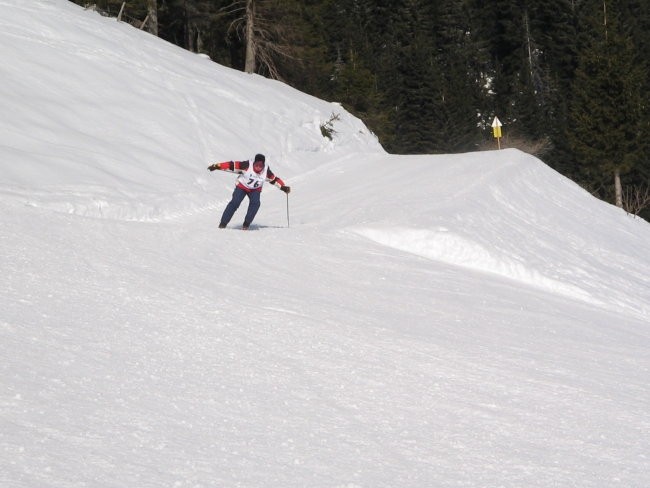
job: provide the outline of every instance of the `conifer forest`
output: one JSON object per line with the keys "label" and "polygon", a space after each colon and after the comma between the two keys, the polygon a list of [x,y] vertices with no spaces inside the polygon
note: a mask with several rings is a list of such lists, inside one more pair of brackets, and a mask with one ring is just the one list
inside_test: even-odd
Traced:
{"label": "conifer forest", "polygon": [[374,0],[72,0],[78,4],[120,19],[191,51],[203,53],[222,65],[280,80],[300,90],[326,100],[338,102],[365,122],[388,152],[404,154],[464,152],[497,148],[491,125],[496,115],[504,126],[501,147],[515,147],[533,154],[593,194],[647,219],[650,215],[650,57],[650,0]]}

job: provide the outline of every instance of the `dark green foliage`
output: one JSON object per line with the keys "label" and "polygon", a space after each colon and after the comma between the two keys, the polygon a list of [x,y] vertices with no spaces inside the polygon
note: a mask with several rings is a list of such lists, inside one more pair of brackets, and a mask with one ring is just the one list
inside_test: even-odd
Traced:
{"label": "dark green foliage", "polygon": [[489,63],[486,44],[478,39],[474,31],[472,13],[465,2],[447,1],[439,5],[434,31],[436,32],[436,58],[437,68],[441,75],[439,90],[440,102],[436,116],[439,122],[441,136],[439,151],[452,152],[474,149],[480,145],[482,137],[482,130],[492,122],[485,103],[487,96],[485,70]]}
{"label": "dark green foliage", "polygon": [[647,71],[629,32],[620,21],[620,14],[612,5],[608,5],[606,29],[603,23],[603,12],[595,8],[586,12],[584,39],[574,80],[568,137],[575,155],[582,163],[579,168],[581,181],[600,191],[602,196],[608,196],[608,184],[616,170],[625,175],[635,171],[644,172],[644,160],[647,156],[647,97],[643,90],[647,75]]}
{"label": "dark green foliage", "polygon": [[436,116],[440,102],[441,75],[436,65],[434,40],[433,38],[432,17],[426,8],[431,9],[430,3],[417,0],[406,0],[397,4],[390,16],[389,32],[386,38],[388,45],[387,49],[393,53],[388,58],[396,75],[389,82],[382,85],[393,105],[392,121],[395,139],[392,149],[404,153],[425,153],[436,152],[437,147],[436,140],[439,135]]}

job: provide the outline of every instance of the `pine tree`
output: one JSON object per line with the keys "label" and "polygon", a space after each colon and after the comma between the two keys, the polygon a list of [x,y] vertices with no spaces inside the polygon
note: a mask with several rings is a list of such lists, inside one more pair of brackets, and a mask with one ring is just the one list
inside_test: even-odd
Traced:
{"label": "pine tree", "polygon": [[440,152],[444,140],[439,117],[441,101],[440,90],[442,83],[439,67],[437,63],[433,32],[434,6],[429,2],[422,0],[404,0],[392,10],[388,26],[388,42],[395,73],[389,85],[385,86],[387,96],[392,105],[391,119],[394,129],[394,143],[389,149],[403,153],[429,153]]}
{"label": "pine tree", "polygon": [[528,0],[520,2],[510,2],[506,0],[497,0],[488,4],[476,1],[472,2],[472,11],[476,17],[477,33],[487,46],[490,62],[486,70],[489,92],[483,102],[490,113],[498,115],[508,128],[508,133],[527,140],[542,140],[550,138],[558,141],[563,134],[566,122],[566,101],[575,65],[574,17],[570,0]]}
{"label": "pine tree", "polygon": [[489,101],[486,107],[486,111],[498,116],[512,130],[517,130],[521,125],[521,119],[518,115],[517,89],[520,85],[520,78],[524,61],[524,53],[525,35],[523,25],[523,12],[520,3],[507,0],[496,0],[487,3],[479,0],[471,0],[471,7],[474,12],[477,23],[476,31],[479,38],[487,44],[489,56],[490,65],[486,67],[486,78],[488,82],[489,94]]}
{"label": "pine tree", "polygon": [[435,31],[436,37],[436,61],[441,83],[437,94],[441,99],[438,108],[437,118],[444,137],[438,149],[447,152],[474,150],[480,143],[482,138],[481,128],[488,125],[489,114],[484,113],[481,109],[485,95],[484,89],[485,83],[484,70],[488,63],[485,44],[477,41],[472,16],[465,1],[453,0],[444,0],[440,5],[436,17]]}
{"label": "pine tree", "polygon": [[533,120],[537,123],[534,132],[536,140],[548,140],[548,150],[543,155],[544,161],[567,176],[574,177],[578,174],[576,163],[566,140],[566,132],[568,120],[568,102],[570,98],[571,86],[577,63],[576,17],[573,2],[569,0],[527,0],[531,40],[528,55],[534,98],[533,106],[539,112]]}
{"label": "pine tree", "polygon": [[623,29],[618,13],[610,1],[593,2],[586,8],[590,29],[585,32],[586,40],[579,57],[579,64],[573,86],[573,99],[570,114],[569,138],[576,155],[581,158],[582,177],[588,185],[597,188],[607,185],[607,179],[614,184],[614,201],[618,206],[622,206],[621,176],[637,168],[643,159],[645,142],[645,103],[642,91],[646,76],[644,66],[630,34]]}
{"label": "pine tree", "polygon": [[388,68],[381,62],[389,59],[386,48],[385,17],[380,14],[386,11],[382,1],[374,0],[326,0],[318,9],[322,23],[321,31],[326,43],[325,62],[313,64],[326,68],[326,78],[321,94],[324,98],[342,103],[344,107],[364,120],[371,130],[377,134],[385,147],[390,144],[393,129],[387,113],[392,109],[385,104],[386,97],[382,77]]}
{"label": "pine tree", "polygon": [[[642,91],[643,98],[642,127],[643,134],[640,139],[643,145],[641,152],[646,155],[639,162],[628,174],[624,181],[635,191],[639,190],[644,191],[650,188],[650,74],[648,62],[645,61],[645,78]],[[623,15],[630,27],[638,53],[650,53],[650,3],[646,0],[629,0],[620,5]],[[650,208],[643,214],[646,220],[650,220]]]}

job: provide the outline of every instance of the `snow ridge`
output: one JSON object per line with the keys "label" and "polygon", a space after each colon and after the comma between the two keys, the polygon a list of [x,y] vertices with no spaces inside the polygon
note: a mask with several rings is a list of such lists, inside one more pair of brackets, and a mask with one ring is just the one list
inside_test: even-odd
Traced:
{"label": "snow ridge", "polygon": [[554,293],[562,294],[574,299],[597,305],[602,305],[600,301],[594,299],[585,291],[575,286],[544,276],[540,271],[530,268],[526,264],[507,255],[495,255],[478,243],[454,233],[443,227],[436,229],[416,229],[402,228],[398,227],[387,228],[361,228],[356,230],[357,233],[381,244],[437,261],[482,272],[490,273],[510,279]]}

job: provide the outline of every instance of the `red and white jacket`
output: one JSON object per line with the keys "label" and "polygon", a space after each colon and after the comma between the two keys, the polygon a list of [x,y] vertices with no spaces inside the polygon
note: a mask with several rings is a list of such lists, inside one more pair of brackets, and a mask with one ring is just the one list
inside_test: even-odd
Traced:
{"label": "red and white jacket", "polygon": [[248,161],[229,161],[227,162],[216,163],[207,168],[212,171],[219,170],[232,172],[240,175],[237,179],[237,186],[248,193],[256,191],[261,192],[264,182],[267,181],[280,189],[285,186],[283,180],[278,177],[273,173],[268,165],[264,162],[264,168],[260,173],[256,173],[253,169],[252,163]]}

